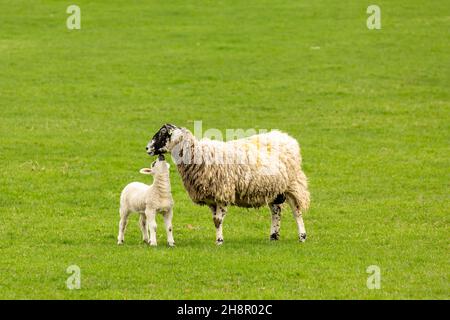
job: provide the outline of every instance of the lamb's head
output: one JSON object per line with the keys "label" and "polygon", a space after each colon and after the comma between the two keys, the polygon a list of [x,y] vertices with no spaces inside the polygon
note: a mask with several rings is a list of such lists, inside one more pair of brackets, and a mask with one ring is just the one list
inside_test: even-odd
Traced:
{"label": "lamb's head", "polygon": [[153,162],[150,167],[151,168],[142,168],[140,171],[141,174],[152,175],[166,174],[169,172],[170,164],[168,164],[165,160],[163,155],[159,155],[158,160],[153,161]]}
{"label": "lamb's head", "polygon": [[148,144],[146,148],[147,153],[151,156],[164,154],[171,151],[175,145],[181,141],[182,137],[182,130],[176,126],[169,124],[164,124],[152,138]]}

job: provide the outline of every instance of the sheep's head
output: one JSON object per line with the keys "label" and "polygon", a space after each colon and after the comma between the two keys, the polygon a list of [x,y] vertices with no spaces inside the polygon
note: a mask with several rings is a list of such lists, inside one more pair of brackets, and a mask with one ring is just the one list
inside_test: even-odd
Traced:
{"label": "sheep's head", "polygon": [[168,173],[170,166],[165,160],[163,155],[159,155],[158,160],[152,162],[150,168],[144,168],[140,169],[140,173],[142,174],[149,175],[154,175]]}
{"label": "sheep's head", "polygon": [[181,130],[177,127],[171,124],[164,124],[159,130],[152,138],[148,144],[146,148],[147,153],[151,156],[163,154],[169,152],[178,141],[180,136]]}

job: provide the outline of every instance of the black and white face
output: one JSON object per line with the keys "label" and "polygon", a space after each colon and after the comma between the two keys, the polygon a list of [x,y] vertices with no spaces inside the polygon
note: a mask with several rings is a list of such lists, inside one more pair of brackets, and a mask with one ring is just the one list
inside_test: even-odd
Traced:
{"label": "black and white face", "polygon": [[170,124],[164,124],[159,130],[153,137],[148,144],[146,148],[147,153],[151,156],[163,154],[169,152],[169,145],[171,141],[172,134],[175,129],[179,129],[175,126]]}

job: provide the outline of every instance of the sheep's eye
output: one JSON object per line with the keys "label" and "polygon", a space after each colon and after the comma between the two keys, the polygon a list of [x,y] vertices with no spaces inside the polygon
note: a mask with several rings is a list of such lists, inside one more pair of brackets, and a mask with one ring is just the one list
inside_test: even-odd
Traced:
{"label": "sheep's eye", "polygon": [[151,165],[151,167],[154,167],[156,163],[156,161],[154,161]]}

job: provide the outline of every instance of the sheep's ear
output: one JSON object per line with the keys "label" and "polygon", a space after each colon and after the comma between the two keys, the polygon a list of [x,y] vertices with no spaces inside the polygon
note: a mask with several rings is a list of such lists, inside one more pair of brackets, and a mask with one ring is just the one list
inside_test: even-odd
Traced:
{"label": "sheep's ear", "polygon": [[152,170],[149,168],[143,168],[138,171],[142,174],[148,175],[152,175]]}

